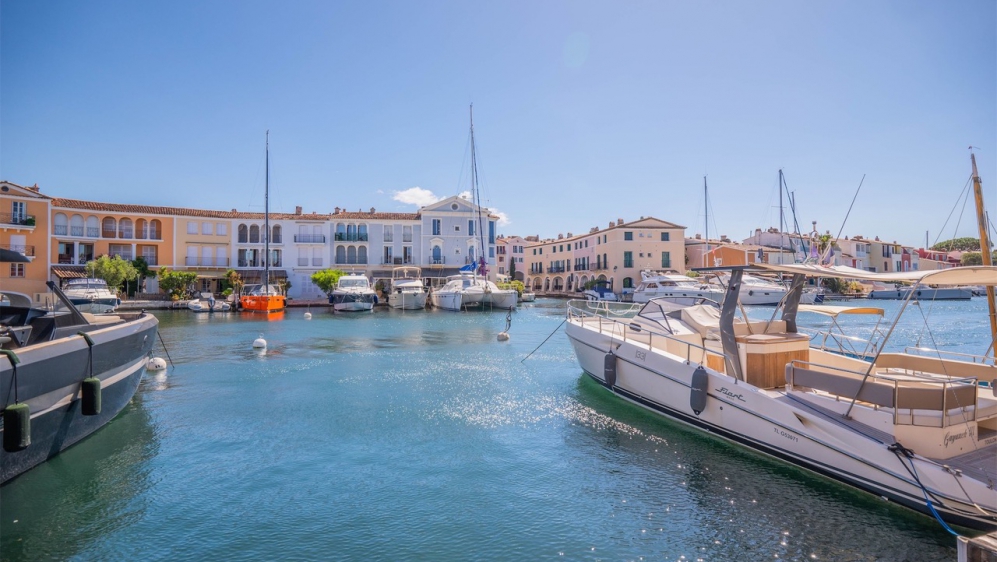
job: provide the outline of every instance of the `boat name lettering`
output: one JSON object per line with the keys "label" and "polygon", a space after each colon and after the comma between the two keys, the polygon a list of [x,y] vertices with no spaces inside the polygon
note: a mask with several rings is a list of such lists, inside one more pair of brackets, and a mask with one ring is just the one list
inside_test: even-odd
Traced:
{"label": "boat name lettering", "polygon": [[792,440],[795,442],[799,441],[798,437],[792,434],[778,428],[774,426],[774,432],[780,435],[785,438]]}
{"label": "boat name lettering", "polygon": [[947,448],[951,444],[958,440],[968,437],[973,437],[975,433],[974,428],[969,428],[968,430],[960,433],[954,434],[946,433],[944,439],[944,446]]}
{"label": "boat name lettering", "polygon": [[635,354],[636,358],[642,361],[646,361],[646,352],[638,350],[636,350]]}
{"label": "boat name lettering", "polygon": [[741,393],[736,394],[729,390],[725,387],[718,389],[714,389],[719,393],[724,395],[738,400],[742,402],[746,402]]}

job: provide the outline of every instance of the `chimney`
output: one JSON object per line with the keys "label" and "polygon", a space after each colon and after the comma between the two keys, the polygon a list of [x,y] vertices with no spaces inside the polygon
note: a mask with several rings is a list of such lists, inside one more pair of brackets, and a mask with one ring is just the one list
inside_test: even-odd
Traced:
{"label": "chimney", "polygon": [[571,238],[573,236],[571,232],[568,232],[567,235],[568,238]]}
{"label": "chimney", "polygon": [[730,241],[726,234],[721,234],[720,237],[720,241],[723,242],[729,243]]}
{"label": "chimney", "polygon": [[617,221],[617,225],[623,225],[624,223],[623,219],[622,218],[618,218]]}
{"label": "chimney", "polygon": [[295,209],[295,214],[297,215],[301,215],[302,213],[302,207],[300,206],[296,206]]}
{"label": "chimney", "polygon": [[698,240],[702,239],[702,235],[698,233],[696,234],[695,235],[695,239]]}
{"label": "chimney", "polygon": [[334,210],[334,214],[338,214],[340,213],[340,209],[337,205]]}
{"label": "chimney", "polygon": [[232,213],[236,213],[238,212],[237,209],[233,208],[231,211]]}
{"label": "chimney", "polygon": [[562,240],[564,237],[564,235],[560,233],[559,233],[557,238],[558,240]]}
{"label": "chimney", "polygon": [[371,207],[370,212],[372,214],[376,213],[375,212],[375,208],[373,207]]}

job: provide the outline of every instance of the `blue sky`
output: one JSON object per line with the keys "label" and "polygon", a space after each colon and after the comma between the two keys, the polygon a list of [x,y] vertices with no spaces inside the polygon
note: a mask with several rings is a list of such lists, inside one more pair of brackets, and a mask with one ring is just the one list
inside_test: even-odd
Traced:
{"label": "blue sky", "polygon": [[653,216],[688,226],[687,235],[703,231],[703,175],[709,181],[711,232],[743,239],[755,228],[778,225],[778,171],[781,167],[797,201],[799,222],[838,233],[863,174],[865,179],[844,231],[922,246],[925,237],[977,236],[970,205],[956,206],[970,176],[969,145],[976,149],[989,212],[997,218],[997,7],[993,0],[948,2],[912,1],[396,2],[125,1],[47,2],[4,0],[0,4],[0,178],[21,184],[38,184],[48,195],[115,202],[262,211],[264,131],[271,131],[271,209],[328,212],[335,208],[414,212],[418,195],[441,198],[468,190],[468,106],[473,102],[482,201],[508,218],[500,233],[548,237],[606,226],[610,220]]}

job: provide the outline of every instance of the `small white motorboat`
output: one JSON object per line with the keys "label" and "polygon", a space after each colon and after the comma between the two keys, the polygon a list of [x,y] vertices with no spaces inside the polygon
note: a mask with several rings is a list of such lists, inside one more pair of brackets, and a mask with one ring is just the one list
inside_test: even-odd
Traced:
{"label": "small white motorboat", "polygon": [[224,300],[216,300],[212,293],[202,292],[199,298],[189,301],[187,305],[190,310],[197,312],[225,312],[231,310],[231,305]]}

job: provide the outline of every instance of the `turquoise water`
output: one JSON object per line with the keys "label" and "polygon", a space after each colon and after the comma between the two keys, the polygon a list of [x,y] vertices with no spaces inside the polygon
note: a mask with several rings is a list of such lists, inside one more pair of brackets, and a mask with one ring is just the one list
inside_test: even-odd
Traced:
{"label": "turquoise water", "polygon": [[[381,309],[373,313],[334,314],[315,309],[309,322],[298,308],[271,322],[252,316],[161,312],[161,331],[176,367],[165,374],[148,373],[131,405],[106,427],[78,445],[0,489],[0,557],[4,560],[75,559],[80,560],[305,560],[953,560],[955,541],[930,519],[814,475],[685,428],[615,398],[583,375],[561,329],[525,362],[521,360],[561,326],[565,301],[540,300],[513,313],[510,342],[495,340],[506,324],[506,313],[403,312]],[[934,310],[937,338],[981,353],[987,328],[965,322],[985,306],[980,298]],[[251,342],[262,334],[271,344],[265,356],[252,351]],[[918,333],[904,324],[905,338]]]}

